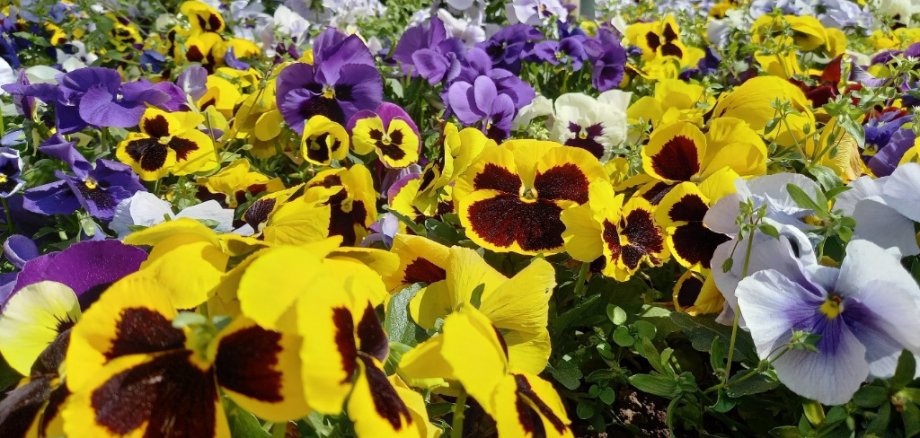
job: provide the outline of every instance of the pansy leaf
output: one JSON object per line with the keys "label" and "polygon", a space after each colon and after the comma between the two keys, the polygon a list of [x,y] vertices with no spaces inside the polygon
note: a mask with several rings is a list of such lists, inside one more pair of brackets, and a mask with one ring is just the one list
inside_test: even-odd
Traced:
{"label": "pansy leaf", "polygon": [[800,207],[813,210],[817,212],[823,211],[822,207],[803,190],[799,187],[792,184],[787,184],[787,189],[794,202]]}
{"label": "pansy leaf", "polygon": [[647,393],[663,397],[672,398],[678,394],[677,382],[672,378],[660,375],[644,374],[636,374],[628,378],[630,384],[639,390]]}
{"label": "pansy leaf", "polygon": [[408,309],[408,304],[422,288],[421,284],[414,284],[393,295],[390,299],[384,321],[383,322],[383,327],[388,337],[391,342],[396,342],[410,346],[414,346],[421,340],[424,335],[424,331],[411,320]]}
{"label": "pansy leaf", "polygon": [[256,438],[267,438],[271,436],[268,432],[263,429],[258,419],[252,414],[241,408],[231,401],[229,397],[224,397],[223,400],[226,414],[232,436],[241,436]]}
{"label": "pansy leaf", "polygon": [[903,350],[899,358],[894,376],[890,379],[890,385],[893,389],[898,390],[902,388],[912,381],[915,375],[916,361],[913,354],[906,350]]}

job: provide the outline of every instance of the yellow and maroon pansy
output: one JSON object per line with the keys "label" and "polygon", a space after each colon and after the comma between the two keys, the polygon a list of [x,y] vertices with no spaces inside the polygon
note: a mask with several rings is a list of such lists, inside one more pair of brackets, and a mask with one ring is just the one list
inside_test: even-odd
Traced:
{"label": "yellow and maroon pansy", "polygon": [[218,166],[217,158],[213,143],[210,137],[196,128],[205,120],[201,115],[191,112],[178,112],[170,113],[151,107],[146,110],[140,122],[141,132],[128,134],[127,138],[118,145],[116,156],[123,162],[129,165],[144,181],[154,181],[169,174],[184,175],[196,172],[213,170]]}
{"label": "yellow and maroon pansy", "polygon": [[722,243],[729,240],[728,236],[712,231],[703,224],[703,218],[713,204],[724,195],[734,192],[734,182],[739,176],[730,169],[724,167],[724,170],[710,177],[699,186],[691,182],[684,182],[677,185],[663,197],[656,210],[656,220],[667,232],[667,244],[671,255],[684,267],[694,270],[709,269],[712,256],[716,247]]}
{"label": "yellow and maroon pansy", "polygon": [[328,231],[329,236],[337,235],[342,236],[344,245],[354,245],[360,242],[367,234],[368,227],[377,220],[376,200],[378,195],[374,187],[373,179],[369,171],[365,166],[358,164],[346,169],[331,169],[318,174],[308,182],[303,197],[306,202],[317,202],[330,208],[330,221]]}
{"label": "yellow and maroon pansy", "polygon": [[609,204],[601,206],[595,210],[589,205],[579,206],[562,212],[562,220],[566,227],[564,236],[566,249],[573,258],[586,262],[593,262],[602,256],[603,265],[602,274],[620,281],[626,281],[638,270],[641,265],[658,266],[664,263],[668,256],[664,233],[654,220],[654,207],[644,198],[635,196],[623,205],[623,195],[617,195]]}
{"label": "yellow and maroon pansy", "polygon": [[523,254],[553,253],[561,251],[563,246],[562,233],[564,226],[559,218],[560,213],[567,208],[588,203],[593,186],[609,184],[609,179],[598,160],[588,152],[579,148],[563,146],[553,142],[530,140],[514,140],[497,147],[484,150],[457,181],[453,195],[463,225],[471,239],[480,246],[498,252],[515,252]]}
{"label": "yellow and maroon pansy", "polygon": [[346,158],[349,148],[349,135],[343,126],[322,115],[317,115],[310,118],[305,124],[301,144],[301,154],[308,163],[320,166],[329,166],[333,160],[340,161]]}
{"label": "yellow and maroon pansy", "polygon": [[573,437],[563,403],[551,384],[532,373],[515,371],[509,361],[507,345],[502,333],[484,314],[472,306],[465,306],[446,318],[443,327],[443,333],[424,342],[404,355],[400,363],[400,372],[407,374],[412,381],[429,381],[437,377],[460,383],[465,391],[479,403],[485,412],[495,420],[499,437]]}
{"label": "yellow and maroon pansy", "polygon": [[417,196],[414,202],[414,206],[426,215],[432,216],[444,210],[443,204],[451,201],[452,195],[450,187],[472,162],[484,149],[497,146],[494,140],[487,137],[481,130],[474,128],[465,128],[459,131],[455,124],[446,123],[442,135],[443,140],[441,153],[436,159],[431,161],[423,170]]}
{"label": "yellow and maroon pansy", "polygon": [[196,105],[203,111],[212,107],[219,111],[224,117],[229,118],[233,117],[235,108],[238,102],[243,98],[237,85],[225,78],[216,74],[208,75],[206,85],[207,91],[197,100]]}
{"label": "yellow and maroon pansy", "polygon": [[399,257],[399,267],[393,274],[384,278],[388,290],[393,291],[416,283],[431,284],[446,279],[446,273],[447,259],[450,252],[448,247],[442,245],[425,237],[400,233],[394,237],[393,244],[390,250]]}
{"label": "yellow and maroon pansy", "polygon": [[63,413],[65,432],[71,436],[114,436],[160,434],[167,436],[230,436],[220,397],[221,388],[231,399],[260,417],[274,421],[298,419],[309,412],[303,397],[299,373],[301,368],[298,356],[300,340],[297,336],[263,329],[243,319],[236,320],[222,330],[215,326],[173,325],[178,312],[160,290],[157,277],[139,272],[114,283],[88,311],[73,329],[66,361],[68,386],[73,393]]}
{"label": "yellow and maroon pansy", "polygon": [[357,154],[364,155],[374,151],[387,168],[403,168],[418,161],[421,144],[420,135],[416,124],[402,108],[395,104],[384,102],[375,111],[363,110],[356,113],[348,122],[348,128],[351,133],[353,146]]}
{"label": "yellow and maroon pansy", "polygon": [[709,270],[702,273],[688,270],[677,280],[673,289],[673,302],[675,310],[693,315],[720,313],[723,309],[724,299],[719,291]]}
{"label": "yellow and maroon pansy", "polygon": [[271,178],[259,172],[251,170],[251,164],[248,159],[240,158],[227,165],[218,172],[208,177],[198,178],[197,182],[200,187],[198,198],[210,199],[216,198],[223,204],[235,209],[239,204],[247,202],[247,194],[255,196],[264,193],[273,193],[284,189],[284,185],[280,178]]}
{"label": "yellow and maroon pansy", "polygon": [[195,0],[183,2],[180,8],[180,13],[187,17],[191,26],[192,34],[196,34],[208,32],[218,33],[224,30],[225,24],[224,20],[219,12],[206,3]]}
{"label": "yellow and maroon pansy", "polygon": [[356,434],[361,437],[392,436],[418,437],[419,425],[413,418],[408,406],[384,373],[382,364],[386,359],[389,349],[388,340],[375,311],[373,301],[361,292],[344,288],[332,293],[315,294],[312,300],[302,300],[298,306],[299,331],[305,335],[302,350],[304,390],[311,408],[319,412],[333,414],[340,412],[347,399],[346,412],[355,424]]}
{"label": "yellow and maroon pansy", "polygon": [[445,280],[430,283],[413,297],[409,305],[410,314],[416,323],[426,329],[435,328],[439,319],[470,305],[478,297],[479,303],[478,308],[502,333],[507,343],[507,352],[513,370],[534,373],[543,372],[551,351],[549,334],[546,328],[548,320],[548,303],[556,283],[554,267],[545,260],[537,258],[510,279],[491,267],[475,250],[455,246],[450,249],[445,264]]}

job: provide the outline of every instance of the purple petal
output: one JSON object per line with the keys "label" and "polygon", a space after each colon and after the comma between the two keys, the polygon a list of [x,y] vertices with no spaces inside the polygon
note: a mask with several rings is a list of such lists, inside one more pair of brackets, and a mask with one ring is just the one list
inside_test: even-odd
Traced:
{"label": "purple petal", "polygon": [[207,89],[206,84],[208,74],[206,69],[197,65],[192,65],[184,70],[179,76],[177,80],[177,85],[195,100],[197,100],[206,93]]}
{"label": "purple petal", "polygon": [[443,79],[450,66],[448,59],[436,51],[431,49],[422,49],[413,53],[411,58],[415,67],[415,72],[419,75],[427,80],[432,85],[436,84]]}
{"label": "purple petal", "polygon": [[118,127],[125,128],[137,126],[146,108],[143,104],[133,104],[116,102],[113,95],[103,88],[93,88],[85,93],[79,105],[80,116],[87,122],[98,127]]}
{"label": "purple petal", "polygon": [[28,285],[43,281],[54,281],[62,283],[74,290],[80,300],[81,306],[85,308],[94,301],[104,289],[114,282],[129,274],[137,271],[147,255],[143,250],[114,240],[90,241],[77,243],[60,252],[43,255],[28,262],[19,274],[14,288],[14,292]]}
{"label": "purple petal", "polygon": [[92,168],[92,166],[81,153],[77,151],[75,142],[68,141],[58,134],[54,134],[41,145],[39,147],[39,151],[51,157],[67,163],[74,173],[81,178],[86,176]]}
{"label": "purple petal", "polygon": [[[376,68],[364,65],[354,64],[349,64],[342,67],[341,74],[335,84],[337,94],[336,99],[341,107],[344,114],[344,119],[348,120],[353,114],[362,109],[375,109],[382,103],[383,93],[383,81]],[[339,92],[340,87],[347,87],[351,93],[344,99]]]}
{"label": "purple petal", "polygon": [[468,98],[475,103],[476,108],[480,111],[484,113],[488,112],[491,109],[493,101],[497,98],[497,90],[495,84],[492,79],[486,76],[479,76],[474,82],[472,92],[467,91]]}
{"label": "purple petal", "polygon": [[482,119],[483,114],[474,108],[474,102],[468,97],[474,85],[467,82],[456,82],[449,87],[447,95],[447,102],[450,108],[464,124],[470,125]]}
{"label": "purple petal", "polygon": [[65,181],[61,180],[50,183],[27,190],[24,195],[23,206],[25,210],[35,213],[45,215],[70,214],[80,208],[80,203],[76,196],[68,186]]}
{"label": "purple petal", "polygon": [[32,240],[25,236],[17,234],[14,234],[7,238],[3,245],[3,253],[7,260],[11,262],[17,269],[22,269],[25,263],[36,257],[40,254],[38,247]]}

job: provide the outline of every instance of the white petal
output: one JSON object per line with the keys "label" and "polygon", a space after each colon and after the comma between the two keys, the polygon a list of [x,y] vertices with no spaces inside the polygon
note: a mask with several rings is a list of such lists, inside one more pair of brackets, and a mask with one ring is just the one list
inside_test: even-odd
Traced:
{"label": "white petal", "polygon": [[906,256],[920,254],[913,221],[902,215],[898,211],[882,202],[881,198],[875,197],[859,201],[851,214],[856,221],[853,237],[870,241],[884,248],[896,248],[902,254]]}
{"label": "white petal", "polygon": [[920,222],[920,164],[914,163],[908,163],[898,166],[890,176],[884,188],[883,193],[889,205],[896,209],[902,214],[916,222]]}
{"label": "white petal", "polygon": [[216,200],[211,200],[183,209],[180,213],[176,215],[176,218],[186,217],[201,220],[208,220],[217,222],[217,226],[213,230],[220,232],[230,232],[233,228],[233,210],[223,208]]}

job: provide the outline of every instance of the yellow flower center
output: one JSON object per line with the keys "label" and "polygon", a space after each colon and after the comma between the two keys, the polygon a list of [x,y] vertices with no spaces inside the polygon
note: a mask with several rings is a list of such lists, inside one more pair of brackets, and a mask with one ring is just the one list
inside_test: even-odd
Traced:
{"label": "yellow flower center", "polygon": [[86,188],[90,190],[94,190],[98,187],[98,183],[95,179],[91,177],[87,177],[83,182]]}
{"label": "yellow flower center", "polygon": [[843,311],[843,307],[842,300],[839,296],[832,296],[824,301],[818,310],[830,319],[834,319]]}
{"label": "yellow flower center", "polygon": [[324,88],[322,92],[323,97],[327,99],[334,99],[335,97],[335,92],[334,88],[328,86]]}
{"label": "yellow flower center", "polygon": [[158,139],[158,143],[162,145],[168,145],[172,139],[174,137],[170,136],[165,136],[163,137],[159,137]]}
{"label": "yellow flower center", "polygon": [[583,139],[581,140],[587,139],[588,135],[587,134],[583,129],[582,131],[580,131],[578,135],[579,139]]}
{"label": "yellow flower center", "polygon": [[526,201],[535,201],[538,197],[537,191],[533,188],[522,187],[520,194],[521,198]]}
{"label": "yellow flower center", "polygon": [[0,184],[5,183],[9,180],[8,179],[7,175],[0,173]]}

